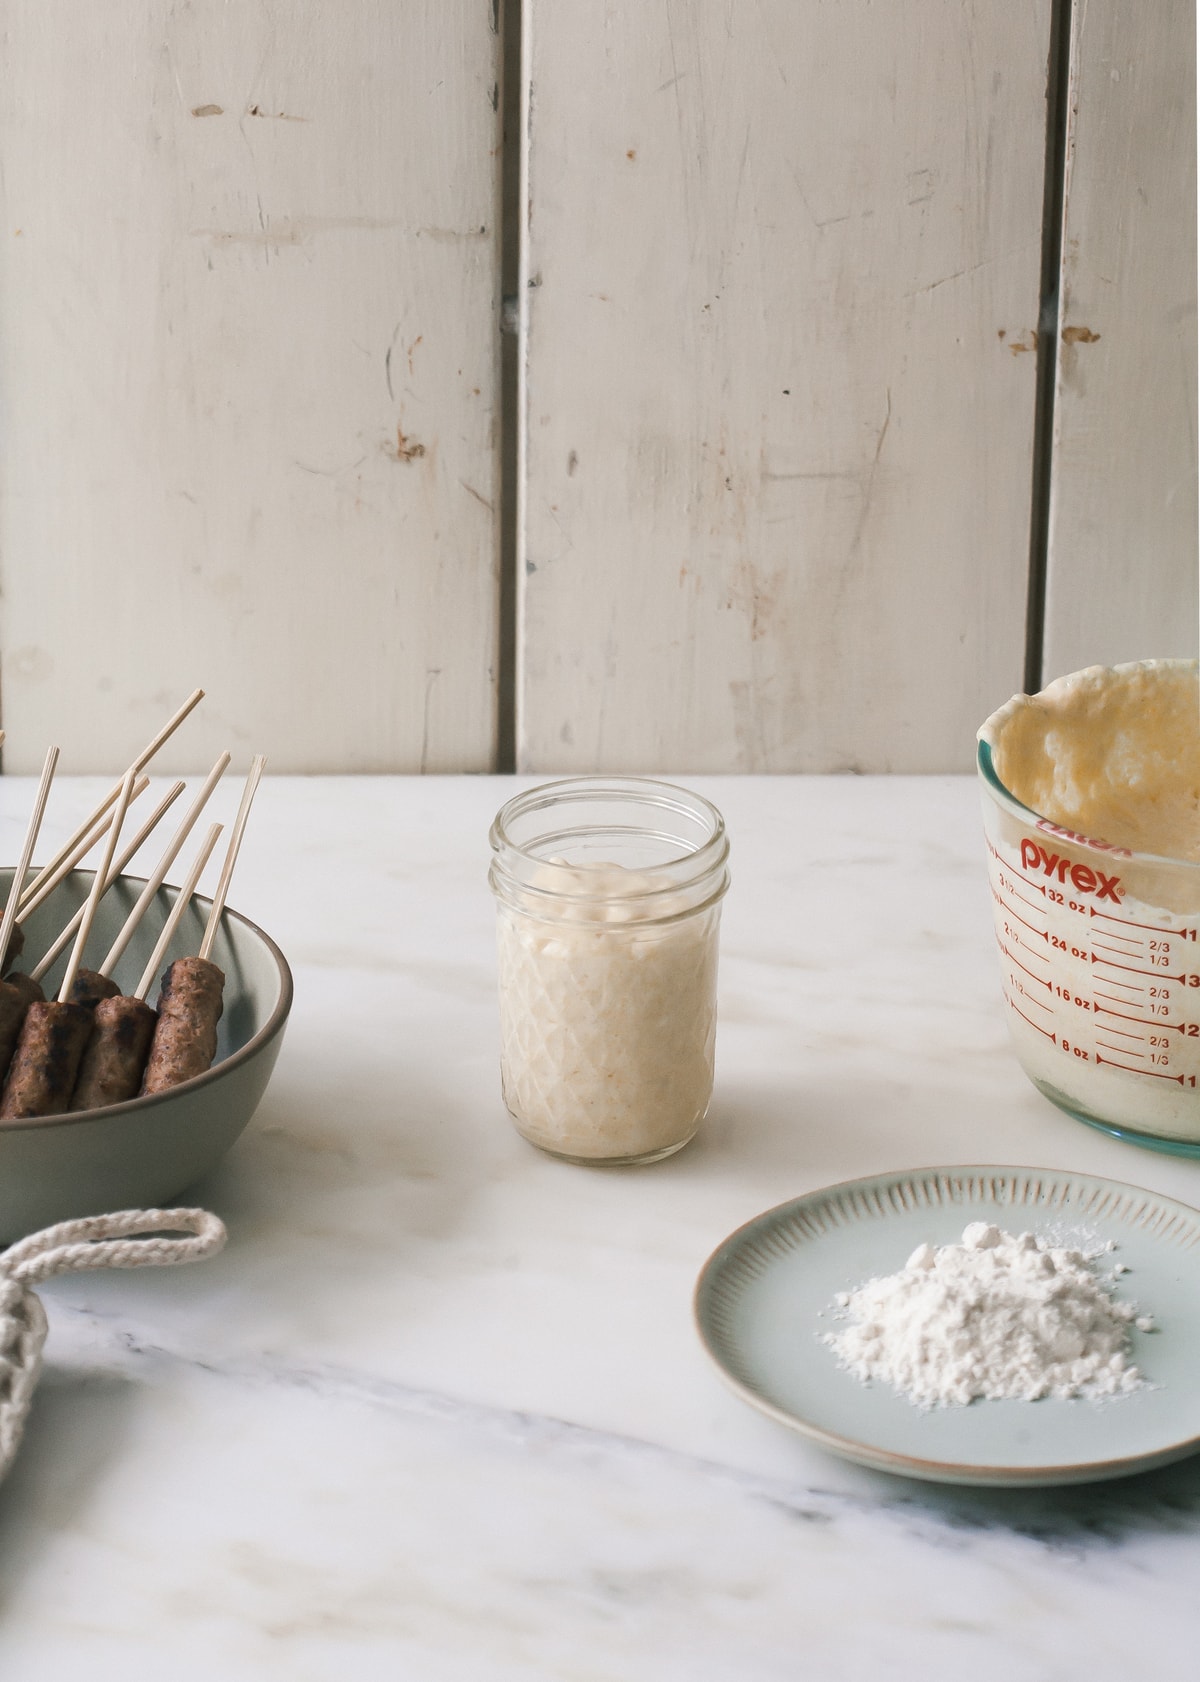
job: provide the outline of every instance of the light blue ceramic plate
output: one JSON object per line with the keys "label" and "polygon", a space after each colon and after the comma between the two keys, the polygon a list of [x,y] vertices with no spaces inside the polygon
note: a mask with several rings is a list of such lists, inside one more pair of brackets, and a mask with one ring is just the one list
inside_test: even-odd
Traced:
{"label": "light blue ceramic plate", "polygon": [[[866,1465],[933,1481],[986,1485],[1048,1485],[1092,1481],[1146,1470],[1200,1450],[1200,1212],[1167,1198],[1110,1180],[1030,1168],[971,1166],[917,1170],[850,1182],[803,1196],[760,1215],[726,1239],[705,1265],[697,1285],[695,1311],[701,1339],[726,1380],[745,1401],[838,1454]],[[820,1336],[839,1324],[830,1312],[836,1293],[900,1269],[919,1242],[958,1242],[966,1223],[980,1219],[1061,1242],[1118,1245],[1111,1259],[1129,1267],[1116,1292],[1154,1316],[1156,1330],[1133,1334],[1133,1357],[1153,1386],[1112,1401],[988,1401],[924,1412],[880,1384],[865,1385],[842,1369]]]}

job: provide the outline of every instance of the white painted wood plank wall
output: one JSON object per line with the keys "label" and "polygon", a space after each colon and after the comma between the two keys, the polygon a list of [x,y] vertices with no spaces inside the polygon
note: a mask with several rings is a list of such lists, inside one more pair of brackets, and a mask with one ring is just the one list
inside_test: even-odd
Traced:
{"label": "white painted wood plank wall", "polygon": [[[524,0],[531,88],[523,377],[526,396],[516,675],[519,762],[524,769],[944,770],[966,765],[977,721],[1022,682],[1050,1],[685,0]],[[279,0],[268,6],[158,0],[0,0],[0,194],[0,694],[7,770],[35,770],[50,739],[73,770],[112,770],[197,681],[211,692],[168,760],[196,766],[226,743],[281,770],[484,770],[496,754],[500,496],[500,43],[489,0]],[[1064,297],[1046,640],[1047,675],[1095,660],[1195,649],[1194,15],[1178,0],[1143,9],[1076,0]]]}
{"label": "white painted wood plank wall", "polygon": [[197,682],[211,697],[162,760],[195,767],[224,746],[268,753],[274,771],[487,769],[494,754],[497,560],[498,38],[485,0],[359,0],[325,7],[306,0],[230,6],[214,0],[74,4],[74,0],[4,0],[0,138],[4,200],[0,374],[7,428],[0,463],[0,656],[6,769],[31,771],[54,739],[70,771],[112,769]]}
{"label": "white painted wood plank wall", "polygon": [[1095,663],[1200,652],[1197,619],[1196,11],[1190,0],[1160,0],[1152,6],[1131,6],[1119,0],[1088,0],[1075,8],[1069,120],[1044,669],[1047,679]]}
{"label": "white painted wood plank wall", "polygon": [[1042,200],[1048,6],[806,0],[588,5],[532,0],[528,315],[528,505],[519,682],[519,764],[528,769],[918,771],[968,766],[975,725],[1021,683],[1027,570]]}

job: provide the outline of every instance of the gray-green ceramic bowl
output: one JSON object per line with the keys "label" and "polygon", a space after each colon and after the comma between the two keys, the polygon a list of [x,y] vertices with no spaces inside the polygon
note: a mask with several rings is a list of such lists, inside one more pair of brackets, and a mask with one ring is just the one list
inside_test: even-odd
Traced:
{"label": "gray-green ceramic bowl", "polygon": [[[275,943],[245,917],[226,909],[211,956],[227,976],[216,1058],[209,1071],[167,1092],[95,1110],[38,1119],[0,1122],[0,1244],[55,1222],[87,1214],[170,1203],[220,1160],[249,1122],[263,1094],[280,1049],[293,991],[289,966]],[[78,870],[31,916],[25,926],[25,948],[14,967],[29,970],[89,893],[93,873]],[[122,876],[102,899],[84,958],[85,964],[99,964],[145,884],[143,879]],[[176,893],[173,887],[162,888],[113,974],[125,992],[137,985]],[[176,956],[197,952],[212,902],[196,896],[185,913],[162,968]],[[54,996],[66,962],[63,956],[42,981],[48,998]],[[13,872],[0,871],[0,904],[7,893]],[[156,981],[148,997],[153,1005],[159,988]]]}

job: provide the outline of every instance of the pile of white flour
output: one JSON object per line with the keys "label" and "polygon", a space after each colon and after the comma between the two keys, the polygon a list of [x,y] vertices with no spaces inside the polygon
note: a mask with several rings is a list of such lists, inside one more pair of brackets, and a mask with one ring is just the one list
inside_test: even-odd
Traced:
{"label": "pile of white flour", "polygon": [[983,1221],[967,1225],[960,1244],[920,1245],[901,1272],[870,1280],[852,1292],[839,1293],[837,1304],[851,1322],[844,1330],[824,1335],[842,1365],[861,1380],[880,1380],[920,1407],[968,1403],[975,1399],[1023,1399],[1122,1396],[1144,1384],[1140,1370],[1129,1361],[1130,1325],[1150,1331],[1153,1321],[1111,1295],[1111,1281],[1101,1281],[1082,1250],[1053,1247],[1027,1232],[1015,1237]]}

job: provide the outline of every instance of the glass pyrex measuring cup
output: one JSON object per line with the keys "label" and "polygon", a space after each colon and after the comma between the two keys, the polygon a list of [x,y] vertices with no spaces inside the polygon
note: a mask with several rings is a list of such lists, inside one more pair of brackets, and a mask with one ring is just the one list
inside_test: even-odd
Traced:
{"label": "glass pyrex measuring cup", "polygon": [[[1049,820],[1022,803],[1002,782],[995,765],[995,739],[1016,699],[989,719],[980,730],[977,762],[982,790],[988,868],[1007,1019],[1018,1061],[1039,1090],[1067,1113],[1116,1135],[1175,1154],[1200,1155],[1200,863],[1121,847]],[[1103,674],[1115,678],[1156,668],[1195,672],[1195,662],[1145,662]]]}

